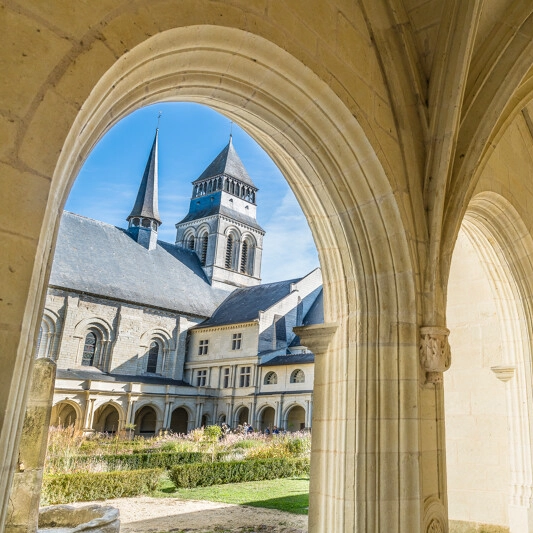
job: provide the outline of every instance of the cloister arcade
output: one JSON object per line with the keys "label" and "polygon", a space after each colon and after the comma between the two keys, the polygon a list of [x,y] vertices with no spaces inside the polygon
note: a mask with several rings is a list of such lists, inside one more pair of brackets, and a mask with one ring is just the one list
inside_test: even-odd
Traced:
{"label": "cloister arcade", "polygon": [[[299,328],[301,341],[316,354],[309,532],[448,532],[451,519],[472,522],[488,520],[515,533],[533,530],[531,339],[533,196],[533,5],[519,0],[476,0],[468,1],[370,0],[317,2],[312,10],[306,2],[141,0],[121,4],[75,3],[65,1],[39,3],[5,2],[2,8],[4,77],[0,83],[1,184],[0,325],[2,375],[0,379],[0,524],[5,523],[32,365],[59,218],[69,190],[85,157],[109,128],[133,109],[159,101],[191,101],[208,105],[237,122],[261,144],[283,172],[302,207],[316,241],[324,283],[325,325]],[[484,439],[492,444],[502,472],[509,465],[503,517],[490,516],[491,499],[482,500],[470,515],[456,505],[463,493],[475,494],[480,479],[458,489],[452,459],[453,449],[461,439],[483,441],[453,427],[451,414],[465,393],[478,408],[491,390],[494,410],[474,413],[493,428]],[[484,312],[451,294],[481,265],[484,277],[462,286],[465,292],[475,284],[487,305]],[[469,262],[453,264],[455,247]],[[455,358],[471,379],[454,372]],[[476,337],[460,332],[467,327],[484,332]],[[504,417],[510,424],[506,438],[500,432]],[[146,428],[153,417],[146,405]],[[446,441],[445,418],[453,441]]]}

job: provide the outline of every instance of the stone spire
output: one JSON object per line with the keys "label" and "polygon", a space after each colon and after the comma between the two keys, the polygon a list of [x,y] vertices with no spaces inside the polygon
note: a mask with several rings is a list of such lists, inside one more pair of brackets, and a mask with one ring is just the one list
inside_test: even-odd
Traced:
{"label": "stone spire", "polygon": [[214,177],[223,176],[230,177],[238,180],[247,186],[257,189],[245,168],[233,145],[231,134],[227,145],[197,179],[193,183],[194,186],[206,180]]}
{"label": "stone spire", "polygon": [[156,129],[156,133],[137,196],[133,209],[127,219],[129,223],[128,231],[137,242],[150,250],[155,248],[157,241],[157,231],[161,223],[158,210],[158,129]]}

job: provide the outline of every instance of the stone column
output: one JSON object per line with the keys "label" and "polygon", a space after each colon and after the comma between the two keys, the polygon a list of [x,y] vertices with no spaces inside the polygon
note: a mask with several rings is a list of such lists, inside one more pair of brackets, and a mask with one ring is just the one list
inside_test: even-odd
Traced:
{"label": "stone column", "polygon": [[92,427],[94,416],[94,406],[95,398],[90,398],[90,392],[88,389],[85,394],[86,394],[85,408],[84,417],[84,424],[83,431],[93,431]]}
{"label": "stone column", "polygon": [[37,530],[38,522],[39,504],[51,411],[56,370],[56,365],[51,359],[45,358],[35,360],[19,450],[18,466],[13,479],[5,533],[31,533]]}
{"label": "stone column", "polygon": [[167,399],[165,403],[165,412],[163,422],[164,429],[169,429],[170,427],[171,418],[172,410],[173,400]]}

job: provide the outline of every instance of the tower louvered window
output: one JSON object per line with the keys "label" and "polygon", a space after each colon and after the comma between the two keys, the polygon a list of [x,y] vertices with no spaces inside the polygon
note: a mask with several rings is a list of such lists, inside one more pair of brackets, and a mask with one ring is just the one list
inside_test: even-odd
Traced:
{"label": "tower louvered window", "polygon": [[233,236],[229,235],[227,239],[226,251],[225,262],[225,267],[228,269],[232,268],[233,243]]}
{"label": "tower louvered window", "polygon": [[248,255],[248,245],[247,241],[244,241],[242,245],[241,259],[240,266],[240,272],[245,274],[248,273],[247,271]]}
{"label": "tower louvered window", "polygon": [[194,236],[190,236],[187,242],[187,248],[190,250],[194,250],[194,243],[195,245],[194,239],[195,241]]}
{"label": "tower louvered window", "polygon": [[201,249],[201,262],[202,266],[205,266],[206,262],[207,251],[208,245],[208,237],[207,233],[205,234],[204,234],[202,238]]}

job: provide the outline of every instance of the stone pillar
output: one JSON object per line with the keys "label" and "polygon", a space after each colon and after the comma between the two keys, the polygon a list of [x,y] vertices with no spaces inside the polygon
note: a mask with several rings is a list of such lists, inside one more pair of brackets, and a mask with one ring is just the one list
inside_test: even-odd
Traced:
{"label": "stone pillar", "polygon": [[165,408],[163,420],[163,429],[168,429],[170,426],[170,407],[172,403],[172,401],[168,400],[165,403]]}
{"label": "stone pillar", "polygon": [[94,418],[94,406],[95,398],[90,398],[90,392],[88,389],[86,392],[85,408],[84,417],[84,424],[83,431],[92,431],[92,427]]}
{"label": "stone pillar", "polygon": [[14,475],[9,505],[5,533],[31,533],[37,531],[39,508],[39,504],[51,411],[56,370],[56,365],[51,359],[45,358],[35,360],[19,450],[18,469]]}

